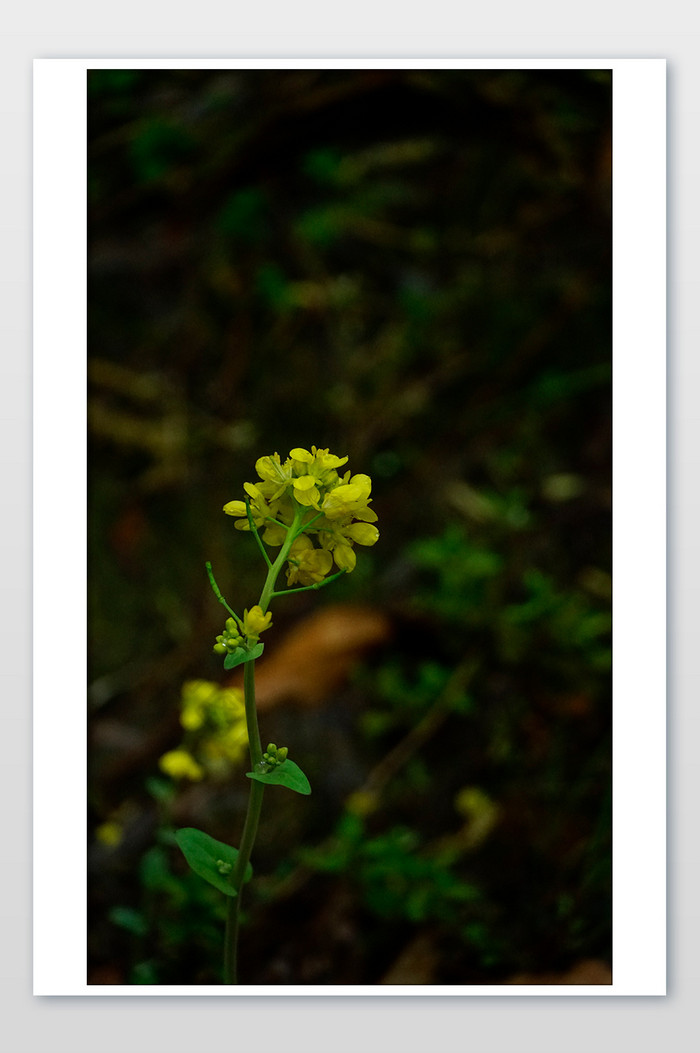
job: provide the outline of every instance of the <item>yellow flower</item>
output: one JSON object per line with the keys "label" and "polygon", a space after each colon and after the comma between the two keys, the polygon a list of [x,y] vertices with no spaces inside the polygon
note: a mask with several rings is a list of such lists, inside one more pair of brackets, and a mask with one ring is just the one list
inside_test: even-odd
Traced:
{"label": "yellow flower", "polygon": [[247,750],[248,738],[244,720],[234,725],[221,731],[205,740],[200,749],[208,767],[216,774],[226,774],[231,765],[239,763],[244,757]]}
{"label": "yellow flower", "polygon": [[[251,518],[266,543],[279,546],[283,544],[293,523],[299,524],[299,506],[308,511],[290,553],[287,575],[288,584],[310,585],[319,583],[329,572],[334,561],[339,569],[350,573],[357,564],[353,544],[371,546],[378,540],[379,532],[373,525],[378,515],[370,508],[372,483],[369,475],[347,472],[341,479],[337,470],[348,462],[348,456],[341,457],[313,445],[310,450],[301,447],[293,448],[284,463],[277,453],[259,458],[255,464],[260,482],[245,484],[244,488],[250,500]],[[232,501],[223,507],[225,512],[237,517],[236,529],[250,530],[245,502]],[[255,639],[263,629],[257,629],[249,635]],[[318,539],[315,546],[309,539],[314,536]]]}
{"label": "yellow flower", "polygon": [[257,639],[261,633],[270,626],[272,617],[271,612],[264,613],[259,605],[255,605],[250,610],[246,609],[243,616],[243,633],[249,639]]}
{"label": "yellow flower", "polygon": [[199,781],[204,777],[205,771],[185,749],[177,749],[168,752],[160,758],[159,765],[162,771],[174,778],[184,778],[194,781]]}
{"label": "yellow flower", "polygon": [[342,539],[333,546],[333,554],[332,558],[340,570],[344,570],[348,573],[352,571],[356,565],[356,555],[351,545],[348,544]]}
{"label": "yellow flower", "polygon": [[[286,530],[284,526],[271,521],[276,519],[283,512],[280,503],[276,501],[269,504],[263,492],[263,484],[258,485],[250,483],[245,483],[244,488],[250,499],[251,517],[257,530],[263,529],[262,537],[269,545],[278,546],[282,544],[286,535]],[[229,502],[222,508],[226,514],[236,517],[235,528],[244,531],[250,531],[250,524],[248,519],[245,501],[234,500]],[[286,518],[291,522],[293,511],[290,503]]]}
{"label": "yellow flower", "polygon": [[[296,448],[290,451],[290,457],[294,473],[299,476],[309,473],[318,477],[326,485],[338,478],[335,469],[348,462],[348,457],[339,457],[330,453],[328,449],[320,450],[313,445],[311,452],[301,448]],[[334,478],[329,476],[329,472],[335,472]]]}
{"label": "yellow flower", "polygon": [[379,532],[377,528],[369,523],[363,522],[358,523],[353,523],[346,527],[342,528],[342,533],[356,542],[364,546],[371,546],[375,544],[379,537]]}
{"label": "yellow flower", "polygon": [[298,584],[303,587],[320,582],[327,574],[331,568],[333,560],[329,552],[319,548],[314,548],[313,544],[307,536],[302,535],[295,541],[290,550],[287,574],[287,581],[288,585]]}
{"label": "yellow flower", "polygon": [[207,681],[199,680],[187,682],[183,685],[180,722],[185,730],[196,730],[203,726],[206,720],[209,709],[214,705],[219,692],[218,685]]}
{"label": "yellow flower", "polygon": [[292,461],[292,467],[298,474],[302,474],[305,469],[304,467],[313,463],[314,459],[314,453],[308,451],[302,448],[295,448],[290,451],[290,458]]}
{"label": "yellow flower", "polygon": [[327,520],[328,526],[320,532],[320,539],[322,547],[333,553],[333,559],[338,569],[350,572],[356,567],[356,556],[352,546],[354,542],[367,547],[375,544],[379,537],[379,531],[374,525],[365,522],[353,523],[346,516],[344,521],[338,520]]}
{"label": "yellow flower", "polygon": [[274,485],[281,494],[291,479],[292,473],[291,466],[288,459],[283,466],[278,453],[274,453],[273,455],[261,457],[256,462],[256,470],[261,479],[266,482]]}
{"label": "yellow flower", "polygon": [[[340,483],[336,469],[346,463],[349,458],[332,455],[328,449],[319,450],[314,445],[310,451],[300,448],[294,448],[283,464],[278,453],[258,458],[255,467],[261,481],[255,484],[247,483],[243,486],[251,501],[251,514],[256,528],[266,527],[265,541],[271,544],[281,544],[285,535],[284,526],[277,527],[269,522],[276,519],[284,525],[290,525],[294,514],[294,501],[303,506],[318,508],[321,497]],[[237,529],[249,530],[245,504],[241,501],[230,501],[224,507],[224,512],[238,518]]]}
{"label": "yellow flower", "polygon": [[96,827],[95,834],[97,840],[108,847],[113,847],[120,843],[123,835],[123,828],[121,823],[113,820],[109,820]]}
{"label": "yellow flower", "polygon": [[[349,516],[362,519],[366,518],[361,513],[370,511],[367,507],[371,490],[371,479],[368,475],[359,474],[333,488],[324,498],[322,509],[327,519],[335,519]],[[371,512],[370,521],[376,520],[376,515]]]}
{"label": "yellow flower", "polygon": [[181,703],[181,723],[185,731],[184,741],[180,746],[161,757],[159,763],[161,770],[175,779],[198,781],[208,776],[225,778],[229,775],[232,765],[240,763],[246,751],[247,732],[243,691],[237,688],[223,688],[211,681],[192,680],[183,683]]}
{"label": "yellow flower", "polygon": [[320,493],[317,484],[319,481],[312,475],[305,475],[293,480],[294,497],[299,504],[318,508],[318,503],[320,499]]}

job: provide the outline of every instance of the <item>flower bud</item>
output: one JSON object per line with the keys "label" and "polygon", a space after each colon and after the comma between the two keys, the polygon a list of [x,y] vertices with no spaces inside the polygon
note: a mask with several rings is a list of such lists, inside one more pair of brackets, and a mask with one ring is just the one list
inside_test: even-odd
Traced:
{"label": "flower bud", "polygon": [[377,528],[371,524],[359,522],[360,523],[354,523],[344,529],[344,533],[354,541],[364,546],[370,546],[375,544],[379,537],[379,532]]}
{"label": "flower bud", "polygon": [[272,616],[270,612],[264,613],[259,605],[256,605],[249,610],[245,609],[243,621],[243,632],[248,637],[256,637],[271,625]]}
{"label": "flower bud", "polygon": [[248,513],[244,501],[234,500],[227,503],[223,508],[223,510],[226,514],[234,516],[246,517]]}
{"label": "flower bud", "polygon": [[355,553],[350,545],[345,543],[337,543],[333,551],[333,558],[339,569],[350,573],[355,567],[356,563],[356,557]]}

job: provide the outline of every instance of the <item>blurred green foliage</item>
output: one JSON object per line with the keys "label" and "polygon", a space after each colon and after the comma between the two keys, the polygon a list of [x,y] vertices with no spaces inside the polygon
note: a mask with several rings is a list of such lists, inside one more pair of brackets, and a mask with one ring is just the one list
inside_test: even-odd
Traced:
{"label": "blurred green foliage", "polygon": [[416,937],[429,948],[420,983],[506,983],[514,973],[565,970],[582,957],[610,961],[611,364],[610,73],[592,70],[406,70],[93,70],[88,75],[89,166],[89,960],[91,984],[218,983],[224,898],[187,871],[173,840],[176,826],[195,825],[236,844],[247,790],[243,769],[227,783],[186,786],[160,776],[157,758],[179,743],[178,704],[185,679],[225,680],[211,645],[223,622],[203,567],[211,559],[224,593],[241,608],[256,600],[262,575],[257,553],[220,511],[253,476],[257,456],[315,444],[350,457],[349,468],[372,474],[381,541],[360,553],[357,570],[324,592],[278,602],[265,655],[307,612],[338,602],[381,609],[394,635],[357,666],[350,681],[315,707],[279,706],[262,717],[262,738],[287,743],[313,783],[310,799],[270,788],[246,899],[242,958],[247,983],[381,984]]}

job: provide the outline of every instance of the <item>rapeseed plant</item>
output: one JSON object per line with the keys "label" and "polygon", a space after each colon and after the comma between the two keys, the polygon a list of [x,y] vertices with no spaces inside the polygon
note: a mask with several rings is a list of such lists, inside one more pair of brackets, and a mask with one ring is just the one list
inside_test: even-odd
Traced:
{"label": "rapeseed plant", "polygon": [[[288,747],[270,743],[263,752],[255,701],[254,664],[265,648],[259,637],[272,625],[271,602],[280,596],[319,588],[354,570],[356,563],[355,545],[370,546],[378,541],[377,515],[370,507],[372,483],[369,475],[338,472],[349,460],[313,446],[308,450],[295,447],[283,463],[278,453],[259,458],[255,466],[259,481],[243,484],[244,498],[227,502],[222,510],[235,519],[235,529],[252,533],[268,570],[258,602],[238,615],[223,596],[207,563],[207,572],[214,593],[229,615],[212,648],[228,670],[244,664],[244,690],[224,689],[205,681],[192,681],[182,690],[181,723],[186,735],[182,745],[161,757],[161,770],[175,778],[197,781],[209,775],[226,775],[248,746],[251,764],[249,801],[239,850],[191,827],[176,832],[176,840],[193,870],[229,897],[224,954],[224,984],[237,984],[237,954],[242,886],[251,875],[250,859],[257,832],[265,786],[272,783],[306,795],[312,792],[305,774],[288,756]],[[288,588],[277,590],[277,580],[284,569]],[[280,551],[272,561],[266,546]]]}

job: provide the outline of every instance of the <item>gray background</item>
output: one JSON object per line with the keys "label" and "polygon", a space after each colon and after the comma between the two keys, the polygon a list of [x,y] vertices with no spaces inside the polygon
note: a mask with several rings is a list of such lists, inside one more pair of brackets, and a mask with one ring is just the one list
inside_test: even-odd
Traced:
{"label": "gray background", "polygon": [[[427,7],[359,0],[351,8],[316,2],[256,5],[253,11],[211,0],[180,8],[159,0],[123,0],[119,7],[67,0],[61,5],[32,1],[5,12],[0,71],[5,136],[2,165],[0,287],[3,332],[0,385],[3,560],[0,647],[5,743],[0,771],[2,895],[0,899],[3,1030],[11,1053],[100,1053],[240,1049],[277,1044],[288,1053],[332,1049],[335,1053],[392,1048],[411,1053],[441,1045],[484,1053],[615,1053],[685,1053],[696,1047],[698,1027],[699,931],[698,767],[700,650],[695,644],[700,583],[697,550],[699,441],[697,400],[699,315],[700,159],[697,130],[700,113],[700,42],[698,18],[682,0],[670,0],[662,9],[592,0],[583,9],[546,0],[524,5],[508,0],[478,13],[438,0]],[[668,59],[669,119],[669,646],[669,995],[665,998],[542,997],[430,998],[204,998],[132,997],[32,998],[31,987],[31,64],[34,57],[283,57],[656,57]]]}

